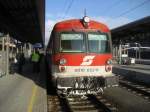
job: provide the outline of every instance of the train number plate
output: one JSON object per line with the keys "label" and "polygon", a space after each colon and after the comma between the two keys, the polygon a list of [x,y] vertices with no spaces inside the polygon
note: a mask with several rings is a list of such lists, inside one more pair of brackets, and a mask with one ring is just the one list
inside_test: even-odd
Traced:
{"label": "train number plate", "polygon": [[100,69],[96,68],[95,69],[91,68],[86,69],[82,68],[80,69],[79,67],[78,69],[74,69],[74,72],[99,72],[99,70]]}

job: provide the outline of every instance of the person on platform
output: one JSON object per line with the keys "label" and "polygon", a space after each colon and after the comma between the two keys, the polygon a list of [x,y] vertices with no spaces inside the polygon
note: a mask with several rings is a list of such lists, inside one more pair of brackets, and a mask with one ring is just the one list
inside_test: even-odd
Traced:
{"label": "person on platform", "polygon": [[20,53],[18,56],[18,72],[21,73],[22,73],[23,65],[25,64],[25,60],[24,53]]}
{"label": "person on platform", "polygon": [[31,57],[31,61],[33,64],[33,73],[39,73],[39,72],[40,66],[39,68],[40,62],[39,64],[40,59],[40,55],[38,51],[39,50],[34,50],[36,51],[32,53]]}

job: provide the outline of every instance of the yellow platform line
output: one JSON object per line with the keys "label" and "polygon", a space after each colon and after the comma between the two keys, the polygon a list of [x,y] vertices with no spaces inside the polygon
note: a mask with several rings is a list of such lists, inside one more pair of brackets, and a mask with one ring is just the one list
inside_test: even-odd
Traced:
{"label": "yellow platform line", "polygon": [[32,112],[34,103],[35,101],[36,92],[37,90],[37,86],[35,84],[32,90],[32,94],[29,105],[28,106],[28,111],[26,112]]}

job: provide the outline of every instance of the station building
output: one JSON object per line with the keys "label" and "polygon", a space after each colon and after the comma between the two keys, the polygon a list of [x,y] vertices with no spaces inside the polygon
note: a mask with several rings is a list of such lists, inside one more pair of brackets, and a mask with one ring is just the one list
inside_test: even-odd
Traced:
{"label": "station building", "polygon": [[148,16],[141,19],[130,23],[113,29],[111,31],[112,35],[113,47],[113,53],[116,58],[118,56],[119,48],[120,44],[122,46],[126,46],[126,48],[128,52],[128,56],[131,57],[139,59],[150,59],[150,16]]}

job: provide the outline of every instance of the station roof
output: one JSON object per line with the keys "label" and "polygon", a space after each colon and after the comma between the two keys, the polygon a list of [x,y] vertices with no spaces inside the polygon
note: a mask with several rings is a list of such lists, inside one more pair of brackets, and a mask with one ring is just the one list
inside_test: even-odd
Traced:
{"label": "station roof", "polygon": [[[112,35],[112,39],[113,41],[117,41],[122,40],[127,37],[131,37],[131,35],[138,34],[140,34],[150,32],[150,16],[148,16],[146,17],[141,19],[127,24],[116,28],[111,30]],[[137,41],[135,40],[139,38],[134,38],[134,41]]]}
{"label": "station roof", "polygon": [[23,42],[38,43],[38,42],[41,43],[44,41],[45,35],[45,0],[0,0],[0,32],[7,33],[8,33],[14,38]]}

